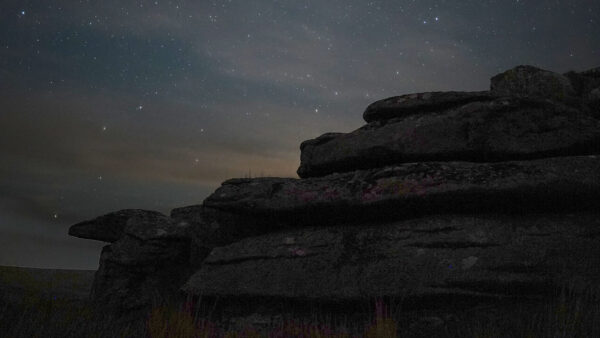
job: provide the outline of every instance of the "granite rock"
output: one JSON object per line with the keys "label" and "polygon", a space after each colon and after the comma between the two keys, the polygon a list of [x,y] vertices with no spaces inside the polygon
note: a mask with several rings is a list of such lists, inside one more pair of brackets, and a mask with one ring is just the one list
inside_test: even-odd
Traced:
{"label": "granite rock", "polygon": [[281,302],[293,300],[310,304],[321,302],[356,304],[363,304],[383,295],[397,299],[403,298],[407,304],[427,308],[443,306],[442,298],[467,303],[492,303],[504,299],[537,299],[547,297],[555,290],[567,285],[577,292],[588,290],[600,291],[600,214],[596,212],[551,213],[511,214],[446,214],[389,222],[367,222],[354,226],[330,226],[326,224],[316,224],[312,227],[284,231],[248,238],[227,246],[215,248],[199,270],[183,286],[184,291],[205,297],[268,299],[277,299]]}
{"label": "granite rock", "polygon": [[576,92],[568,78],[563,75],[531,66],[523,65],[514,68],[492,77],[491,82],[490,91],[497,95],[523,96],[548,98],[554,100],[561,101],[576,94]]}
{"label": "granite rock", "polygon": [[100,258],[99,268],[96,272],[91,292],[91,299],[98,307],[108,309],[117,313],[124,313],[150,309],[154,301],[159,302],[173,297],[179,293],[178,287],[192,274],[189,263],[190,249],[190,242],[188,234],[188,227],[173,223],[169,218],[159,213],[138,213],[127,220],[122,235],[110,245],[104,246]]}
{"label": "granite rock", "polygon": [[301,162],[297,173],[302,178],[322,176],[337,172],[341,173],[361,169],[376,168],[400,163],[432,161],[463,161],[482,162],[539,158],[557,156],[584,155],[598,153],[600,149],[600,120],[577,109],[546,100],[528,98],[506,97],[483,102],[473,102],[443,112],[409,116],[370,123],[350,133],[331,135],[319,142],[303,142],[301,149]]}
{"label": "granite rock", "polygon": [[143,217],[147,216],[151,217],[154,216],[158,217],[163,215],[159,212],[139,209],[125,209],[118,211],[109,213],[91,220],[81,222],[74,225],[69,228],[69,235],[76,237],[87,239],[92,239],[111,243],[116,241],[123,236],[125,227],[128,220],[134,217],[139,216]]}
{"label": "granite rock", "polygon": [[363,114],[363,119],[368,123],[376,121],[387,120],[394,118],[403,117],[413,114],[439,113],[452,108],[458,107],[471,102],[492,100],[496,97],[488,91],[470,92],[462,92],[450,91],[448,92],[430,92],[410,94],[392,97],[374,102],[368,106]]}

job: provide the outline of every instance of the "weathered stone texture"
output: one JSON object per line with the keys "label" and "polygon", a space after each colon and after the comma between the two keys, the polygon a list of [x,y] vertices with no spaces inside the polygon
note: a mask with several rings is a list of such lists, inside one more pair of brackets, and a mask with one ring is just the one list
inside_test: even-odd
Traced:
{"label": "weathered stone texture", "polygon": [[326,175],[331,173],[373,168],[400,163],[430,161],[467,161],[482,162],[592,154],[600,152],[600,120],[565,105],[539,99],[508,97],[482,102],[474,102],[441,112],[407,116],[382,122],[373,122],[352,132],[329,137],[323,142],[303,144],[298,175],[303,178]]}
{"label": "weathered stone texture", "polygon": [[446,315],[426,317],[439,326],[460,306],[473,309],[482,304],[504,312],[512,310],[516,301],[544,299],[563,286],[580,293],[591,291],[600,300],[600,83],[600,68],[562,75],[530,66],[520,66],[493,77],[489,91],[418,93],[392,97],[369,104],[362,117],[369,123],[351,133],[328,133],[301,143],[300,179],[271,177],[228,179],[199,205],[173,209],[168,217],[157,212],[131,209],[115,212],[71,226],[69,235],[112,243],[103,248],[91,293],[92,301],[120,315],[149,309],[153,302],[190,295],[220,302],[223,312],[229,317],[266,314],[318,307],[356,316],[363,305],[377,297],[402,299],[404,309],[436,311],[447,307]]}

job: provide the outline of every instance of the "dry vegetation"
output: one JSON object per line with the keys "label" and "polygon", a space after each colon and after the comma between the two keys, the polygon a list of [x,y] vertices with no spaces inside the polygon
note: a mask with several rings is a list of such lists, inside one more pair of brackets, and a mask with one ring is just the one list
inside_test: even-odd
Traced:
{"label": "dry vegetation", "polygon": [[[162,337],[311,337],[470,337],[600,337],[600,302],[590,294],[586,296],[576,296],[563,289],[560,295],[542,305],[530,306],[512,306],[495,312],[491,309],[480,308],[475,311],[457,314],[452,320],[432,331],[410,327],[401,313],[389,314],[381,301],[377,301],[374,318],[366,318],[364,323],[346,323],[343,318],[333,318],[316,312],[311,320],[285,317],[264,326],[257,327],[247,326],[242,329],[232,330],[226,323],[211,319],[211,312],[201,311],[200,304],[194,304],[189,300],[173,304],[157,304],[148,314],[137,321],[118,324],[119,320],[108,314],[95,311],[81,296],[89,287],[93,274],[89,272],[66,271],[50,273],[46,270],[0,267],[0,327],[5,337]],[[72,287],[70,295],[64,291]]]}

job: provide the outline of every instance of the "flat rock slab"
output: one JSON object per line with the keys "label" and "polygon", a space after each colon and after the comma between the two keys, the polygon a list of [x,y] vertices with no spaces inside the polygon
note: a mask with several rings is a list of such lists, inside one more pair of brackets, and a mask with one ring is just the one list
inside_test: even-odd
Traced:
{"label": "flat rock slab", "polygon": [[345,223],[387,217],[407,217],[416,213],[421,214],[447,212],[477,212],[481,210],[508,212],[528,212],[532,210],[565,210],[600,207],[600,156],[589,156],[559,157],[525,161],[513,161],[489,163],[457,162],[436,162],[408,163],[387,167],[305,179],[281,178],[232,179],[227,181],[203,202],[205,206],[240,214],[261,214],[283,219],[289,213],[294,221],[304,214],[308,224],[313,219],[321,218],[331,222],[337,219]]}
{"label": "flat rock slab", "polygon": [[436,161],[460,161],[487,162],[600,153],[600,120],[571,107],[546,100],[521,97],[507,97],[484,101],[473,102],[443,111],[409,115],[388,120],[372,122],[350,133],[329,133],[314,140],[305,141],[301,146],[301,162],[297,174],[302,178],[322,176],[337,172],[345,172],[360,169],[366,169],[407,162]]}
{"label": "flat rock slab", "polygon": [[442,111],[476,101],[488,101],[497,97],[488,91],[466,92],[448,91],[450,92],[430,92],[418,93],[396,96],[374,102],[368,106],[363,114],[363,119],[367,122],[371,122],[406,116],[413,114],[419,114],[431,112],[438,112]]}
{"label": "flat rock slab", "polygon": [[143,212],[134,215],[128,218],[119,238],[110,245],[104,247],[101,254],[99,267],[96,273],[91,292],[91,300],[100,307],[118,314],[141,309],[152,305],[152,301],[161,297],[167,297],[177,292],[178,287],[191,275],[190,266],[190,247],[189,224],[176,223],[170,218],[159,213]]}
{"label": "flat rock slab", "polygon": [[165,216],[159,212],[139,209],[124,209],[101,216],[98,217],[91,220],[81,222],[74,225],[69,228],[69,235],[72,236],[87,239],[92,239],[111,243],[116,241],[123,236],[127,223],[131,218],[159,218]]}
{"label": "flat rock slab", "polygon": [[431,216],[382,224],[364,224],[360,226],[329,226],[320,223],[314,227],[283,231],[245,239],[227,246],[215,248],[199,270],[187,282],[182,289],[186,293],[211,297],[261,297],[291,300],[367,301],[379,296],[412,298],[433,300],[430,306],[438,306],[442,297],[487,299],[492,301],[508,297],[531,298],[545,297],[564,285],[577,292],[592,292],[596,297],[600,280],[600,214],[591,212],[586,213],[509,215],[489,214]]}

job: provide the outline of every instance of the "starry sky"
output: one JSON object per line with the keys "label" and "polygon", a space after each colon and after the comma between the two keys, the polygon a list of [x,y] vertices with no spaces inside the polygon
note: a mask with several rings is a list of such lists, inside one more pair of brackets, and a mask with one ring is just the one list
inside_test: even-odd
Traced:
{"label": "starry sky", "polygon": [[487,90],[491,76],[523,63],[559,72],[580,71],[600,66],[600,2],[595,0],[575,1],[543,0],[388,1],[324,0],[80,1],[2,0],[0,12],[0,265],[74,269],[97,269],[102,242],[69,237],[66,232],[72,224],[121,209],[136,208],[156,210],[167,214],[172,208],[200,203],[225,180],[233,177],[258,176],[297,177],[301,142],[328,132],[349,132],[365,124],[361,115],[368,104],[387,97],[417,92],[459,90]]}

